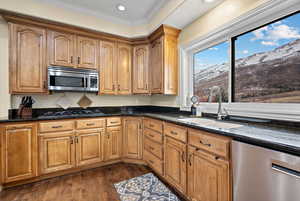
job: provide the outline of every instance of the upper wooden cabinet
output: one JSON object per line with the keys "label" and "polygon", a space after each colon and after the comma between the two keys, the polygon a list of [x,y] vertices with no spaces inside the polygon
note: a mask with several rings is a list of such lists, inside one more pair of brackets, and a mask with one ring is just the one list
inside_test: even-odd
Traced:
{"label": "upper wooden cabinet", "polygon": [[80,36],[77,36],[77,67],[84,68],[97,69],[98,65],[98,40]]}
{"label": "upper wooden cabinet", "polygon": [[2,139],[1,147],[2,159],[2,165],[1,169],[4,183],[12,182],[31,178],[37,176],[37,128],[36,124],[17,124],[15,125],[8,125],[1,128],[0,136]]}
{"label": "upper wooden cabinet", "polygon": [[118,44],[118,46],[117,53],[118,51],[117,57],[118,61],[117,62],[117,78],[118,94],[124,94],[122,95],[131,94],[132,92],[132,48],[130,45],[122,44]]}
{"label": "upper wooden cabinet", "polygon": [[142,118],[126,117],[123,122],[123,156],[127,158],[136,159],[142,159]]}
{"label": "upper wooden cabinet", "polygon": [[52,65],[71,67],[86,68],[93,69],[97,69],[98,65],[98,40],[92,38],[80,36],[75,36],[77,35],[48,30],[48,56],[49,64]]}
{"label": "upper wooden cabinet", "polygon": [[10,31],[10,55],[9,59],[10,63],[10,93],[14,94],[23,93],[43,93],[47,92],[46,85],[46,30],[44,29],[31,26],[20,25],[11,23],[9,23]]}
{"label": "upper wooden cabinet", "polygon": [[61,66],[74,67],[75,65],[74,58],[75,60],[75,45],[76,47],[75,40],[75,35],[73,34],[62,33],[53,31],[48,31],[48,54],[49,64],[52,65]]}
{"label": "upper wooden cabinet", "polygon": [[111,42],[101,41],[100,44],[100,94],[114,94],[127,95],[132,93],[132,47],[129,45],[120,43],[118,44]]}
{"label": "upper wooden cabinet", "polygon": [[138,45],[140,46],[135,46],[133,50],[133,93],[136,94],[145,94],[150,92],[149,89],[149,45]]}
{"label": "upper wooden cabinet", "polygon": [[163,25],[159,29],[154,32],[150,37],[151,43],[150,65],[151,77],[151,93],[156,94],[177,95],[178,91],[178,55],[177,40],[180,30],[176,29]]}
{"label": "upper wooden cabinet", "polygon": [[115,42],[101,41],[100,42],[100,89],[99,93],[102,94],[115,94],[117,93],[117,89],[115,85],[116,75],[116,65],[117,61],[116,56],[116,46]]}

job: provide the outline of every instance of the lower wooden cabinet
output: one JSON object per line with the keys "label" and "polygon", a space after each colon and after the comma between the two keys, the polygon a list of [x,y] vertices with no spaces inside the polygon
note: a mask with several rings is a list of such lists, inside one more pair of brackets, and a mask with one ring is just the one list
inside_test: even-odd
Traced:
{"label": "lower wooden cabinet", "polygon": [[55,133],[51,133],[40,136],[40,165],[41,173],[44,174],[72,168],[76,166],[75,159],[75,148],[74,131],[69,132]]}
{"label": "lower wooden cabinet", "polygon": [[37,176],[37,128],[36,124],[18,124],[14,125],[8,125],[1,128],[1,133],[2,143],[1,147],[2,159],[2,168],[1,166],[3,181],[5,183],[12,182],[31,178]]}
{"label": "lower wooden cabinet", "polygon": [[129,117],[125,117],[123,121],[123,157],[127,158],[136,159],[142,159],[142,120],[141,118]]}
{"label": "lower wooden cabinet", "polygon": [[121,126],[115,126],[113,127],[108,127],[106,131],[105,135],[103,135],[103,141],[104,159],[105,161],[117,159],[121,158],[122,152],[122,131]]}
{"label": "lower wooden cabinet", "polygon": [[77,132],[76,141],[76,159],[77,166],[79,166],[91,164],[99,162],[103,161],[102,160],[102,137],[100,137],[104,135],[104,129],[100,130],[101,129],[87,129],[89,130],[84,130]]}
{"label": "lower wooden cabinet", "polygon": [[230,175],[229,162],[221,159],[213,155],[195,148],[193,147],[189,147],[188,164],[188,197],[193,201],[231,201]]}
{"label": "lower wooden cabinet", "polygon": [[187,192],[186,191],[186,181],[187,173],[186,168],[187,170],[186,164],[187,166],[186,159],[186,144],[166,136],[165,141],[165,178],[174,186],[180,191],[183,193]]}

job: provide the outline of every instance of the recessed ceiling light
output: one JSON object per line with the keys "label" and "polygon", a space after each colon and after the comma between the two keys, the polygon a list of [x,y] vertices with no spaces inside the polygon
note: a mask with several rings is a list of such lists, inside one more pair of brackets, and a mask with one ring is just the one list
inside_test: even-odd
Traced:
{"label": "recessed ceiling light", "polygon": [[117,7],[118,10],[121,11],[125,11],[126,9],[126,7],[124,5],[120,4],[118,4]]}
{"label": "recessed ceiling light", "polygon": [[204,2],[209,3],[216,1],[214,0],[204,0]]}

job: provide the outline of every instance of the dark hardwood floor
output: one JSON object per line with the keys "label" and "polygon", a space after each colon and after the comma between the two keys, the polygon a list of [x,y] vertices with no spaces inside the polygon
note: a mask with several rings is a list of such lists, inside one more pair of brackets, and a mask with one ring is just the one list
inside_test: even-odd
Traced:
{"label": "dark hardwood floor", "polygon": [[150,170],[145,166],[129,164],[121,163],[98,168],[60,177],[50,179],[34,183],[7,189],[0,193],[0,201],[119,201],[119,197],[113,185],[115,183],[148,173]]}

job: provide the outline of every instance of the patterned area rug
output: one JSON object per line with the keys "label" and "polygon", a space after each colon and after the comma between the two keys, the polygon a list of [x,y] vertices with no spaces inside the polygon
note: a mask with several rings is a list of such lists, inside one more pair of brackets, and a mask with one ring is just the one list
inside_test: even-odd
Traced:
{"label": "patterned area rug", "polygon": [[114,184],[117,191],[120,196],[121,201],[180,201],[180,199],[169,190],[154,174],[150,173],[144,175],[127,180]]}

